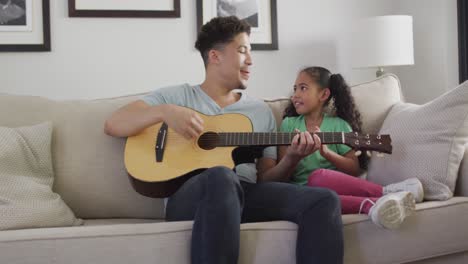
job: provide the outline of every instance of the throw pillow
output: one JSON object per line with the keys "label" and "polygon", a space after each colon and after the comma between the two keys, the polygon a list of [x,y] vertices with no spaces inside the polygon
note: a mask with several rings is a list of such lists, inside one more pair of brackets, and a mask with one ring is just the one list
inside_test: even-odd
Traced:
{"label": "throw pillow", "polygon": [[465,146],[468,142],[468,81],[453,89],[423,105],[418,105],[406,103],[399,103],[394,106],[384,121],[380,134],[390,134],[394,152],[381,158],[372,156],[367,178],[373,182],[384,185],[393,183],[413,177],[419,178],[423,184],[426,200],[446,200],[453,196],[459,167],[465,151]]}
{"label": "throw pillow", "polygon": [[57,193],[52,192],[53,172],[51,152],[51,145],[52,125],[49,121],[35,126],[12,128],[0,127],[0,230],[29,228],[68,226],[81,224],[82,220],[76,218],[74,214]]}

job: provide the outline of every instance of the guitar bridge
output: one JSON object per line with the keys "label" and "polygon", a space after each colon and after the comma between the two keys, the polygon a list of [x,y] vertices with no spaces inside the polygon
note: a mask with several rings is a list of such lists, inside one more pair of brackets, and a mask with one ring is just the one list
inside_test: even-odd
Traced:
{"label": "guitar bridge", "polygon": [[168,129],[168,125],[165,123],[163,123],[160,128],[156,138],[155,154],[156,158],[156,162],[162,162],[163,160],[165,145],[167,138]]}

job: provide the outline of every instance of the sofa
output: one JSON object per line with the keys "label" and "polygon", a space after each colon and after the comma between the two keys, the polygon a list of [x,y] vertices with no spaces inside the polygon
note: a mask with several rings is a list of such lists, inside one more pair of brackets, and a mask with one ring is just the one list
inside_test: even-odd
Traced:
{"label": "sofa", "polygon": [[[10,230],[0,231],[0,263],[10,264],[31,263],[65,263],[70,264],[93,263],[110,263],[114,264],[141,263],[176,264],[189,263],[192,222],[165,222],[163,199],[144,197],[133,190],[124,166],[125,138],[113,138],[103,133],[104,120],[117,108],[140,97],[141,94],[106,99],[86,100],[56,101],[41,97],[0,94],[0,126],[14,127],[31,125],[50,120],[53,124],[52,145],[51,149],[54,172],[53,188],[78,218],[83,219],[83,225]],[[345,243],[345,264],[376,263],[468,263],[468,150],[468,144],[460,166],[454,197],[445,201],[428,201],[417,204],[415,213],[406,220],[398,230],[382,229],[371,222],[367,215],[342,215]],[[289,221],[268,222],[241,224],[240,264],[266,263],[285,264],[295,263],[295,249],[297,226]],[[365,83],[354,85],[351,90],[363,119],[364,133],[378,133],[391,107],[404,100],[398,78],[390,74]],[[279,123],[288,99],[265,100],[272,109]]]}

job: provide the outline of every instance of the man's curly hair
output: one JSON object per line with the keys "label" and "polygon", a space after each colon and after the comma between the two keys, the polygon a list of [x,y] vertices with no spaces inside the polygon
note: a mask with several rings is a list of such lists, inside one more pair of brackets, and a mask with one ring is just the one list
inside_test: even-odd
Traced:
{"label": "man's curly hair", "polygon": [[195,43],[195,47],[200,53],[206,66],[208,62],[208,52],[212,49],[222,49],[222,47],[232,41],[238,34],[243,33],[247,33],[249,36],[251,27],[247,22],[241,20],[234,16],[229,16],[227,17],[216,17],[212,19],[207,23],[200,28],[197,39]]}

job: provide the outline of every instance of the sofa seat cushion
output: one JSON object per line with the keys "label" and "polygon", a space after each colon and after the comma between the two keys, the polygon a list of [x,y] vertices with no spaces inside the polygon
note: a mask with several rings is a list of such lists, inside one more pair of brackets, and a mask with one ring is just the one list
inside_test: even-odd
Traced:
{"label": "sofa seat cushion", "polygon": [[[189,263],[192,220],[182,222],[143,223],[135,224],[131,223],[123,224],[96,225],[64,228],[53,228],[31,229],[26,232],[24,230],[4,231],[0,237],[0,252],[2,263],[15,263],[18,259],[18,254],[22,254],[21,259],[26,263],[50,263],[51,258],[57,263],[79,264],[84,263],[134,263],[136,259],[140,263],[157,263],[161,264],[178,263]],[[241,244],[240,263],[290,263],[294,256],[294,247],[296,239],[296,225],[292,223],[283,221],[275,222],[242,224],[241,229]]]}
{"label": "sofa seat cushion", "polygon": [[[79,227],[33,229],[27,230],[3,231],[0,240],[0,254],[5,263],[14,262],[21,251],[25,259],[35,259],[34,263],[48,263],[52,258],[58,263],[133,263],[136,258],[141,263],[189,263],[190,245],[192,222],[153,222],[156,220],[132,219],[110,219],[108,220],[87,220],[85,226]],[[366,215],[343,215],[345,241],[345,263],[390,263],[409,262],[440,255],[465,251],[468,249],[468,230],[464,227],[468,220],[468,197],[456,197],[447,201],[439,202],[428,202],[417,205],[417,212],[412,216],[397,230],[382,229],[373,224]],[[277,221],[273,222],[241,224],[241,242],[239,263],[294,263],[297,226],[290,222]]]}
{"label": "sofa seat cushion", "polygon": [[108,219],[85,219],[83,225],[88,226],[99,226],[106,225],[127,224],[132,224],[151,223],[155,223],[164,222],[164,220],[158,219],[144,219],[124,218],[110,218]]}
{"label": "sofa seat cushion", "polygon": [[417,204],[415,214],[407,218],[400,228],[396,230],[381,229],[368,220],[366,216],[358,215],[347,215],[343,216],[344,223],[345,245],[345,263],[406,263],[436,256],[466,251],[468,247],[468,230],[466,226],[468,219],[468,197],[455,197],[446,201],[436,201]]}

